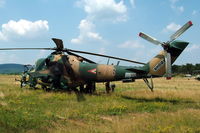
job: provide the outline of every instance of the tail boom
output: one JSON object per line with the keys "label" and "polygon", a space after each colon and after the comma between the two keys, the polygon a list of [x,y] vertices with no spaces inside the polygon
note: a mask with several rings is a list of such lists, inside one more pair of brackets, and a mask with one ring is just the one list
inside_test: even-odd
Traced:
{"label": "tail boom", "polygon": [[[163,76],[166,72],[165,58],[165,54],[166,54],[163,49],[159,54],[154,57],[149,63],[148,61],[149,69],[149,74],[155,76]],[[173,64],[185,48],[186,48],[189,43],[188,42],[180,41],[175,41],[171,43],[169,49],[167,50],[171,55],[171,64]]]}

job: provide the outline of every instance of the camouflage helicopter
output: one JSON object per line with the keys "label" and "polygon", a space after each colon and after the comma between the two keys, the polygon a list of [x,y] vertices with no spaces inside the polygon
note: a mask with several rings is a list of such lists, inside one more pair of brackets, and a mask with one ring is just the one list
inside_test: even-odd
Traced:
{"label": "camouflage helicopter", "polygon": [[[81,92],[86,92],[90,93],[94,92],[96,88],[94,83],[101,82],[105,82],[105,87],[107,92],[114,89],[115,86],[110,85],[110,81],[114,81],[133,82],[137,79],[143,79],[149,88],[153,91],[153,87],[154,89],[152,78],[166,76],[167,79],[170,79],[172,75],[171,72],[171,66],[182,52],[186,48],[189,43],[184,41],[180,41],[174,40],[177,38],[184,32],[193,25],[190,20],[171,36],[169,41],[165,42],[161,42],[154,38],[144,33],[140,32],[139,36],[148,41],[154,44],[163,46],[163,50],[151,60],[147,63],[144,63],[122,58],[100,54],[95,53],[76,50],[64,48],[62,40],[54,38],[51,39],[56,43],[56,48],[1,48],[0,50],[51,50],[53,51],[48,57],[39,59],[35,62],[35,67],[30,69],[30,68],[23,72],[20,82],[21,82],[21,87],[28,85],[34,88],[39,85],[46,90],[54,90],[58,89],[63,90],[77,90]],[[89,59],[79,55],[76,53],[86,54],[103,57],[140,64],[143,65],[138,67],[130,66],[111,65],[105,64],[99,64]],[[152,80],[148,80],[149,77]],[[77,89],[79,86],[79,90]]]}

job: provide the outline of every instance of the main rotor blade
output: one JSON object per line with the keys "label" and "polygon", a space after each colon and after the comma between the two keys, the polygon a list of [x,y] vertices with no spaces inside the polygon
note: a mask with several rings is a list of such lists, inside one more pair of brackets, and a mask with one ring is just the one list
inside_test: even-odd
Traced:
{"label": "main rotor blade", "polygon": [[189,21],[178,30],[170,37],[170,42],[174,41],[176,38],[177,38],[182,34],[189,28],[193,25],[192,21]]}
{"label": "main rotor blade", "polygon": [[81,56],[77,54],[73,53],[69,51],[64,51],[66,52],[70,55],[73,55],[81,58],[87,62],[95,64],[97,64],[97,63],[91,60]]}
{"label": "main rotor blade", "polygon": [[139,36],[148,41],[152,43],[157,45],[162,44],[164,44],[153,37],[150,36],[142,32],[141,33],[140,31]]}
{"label": "main rotor blade", "polygon": [[145,65],[145,63],[135,61],[127,59],[117,57],[111,56],[100,54],[88,52],[75,50],[70,49],[66,49],[66,51],[69,51],[79,53],[92,55],[97,56],[109,58],[120,60],[129,62],[134,63]]}
{"label": "main rotor blade", "polygon": [[61,39],[53,38],[52,39],[56,45],[58,50],[62,50],[64,48],[63,43],[63,41]]}
{"label": "main rotor blade", "polygon": [[167,79],[171,79],[172,74],[170,73],[172,73],[171,70],[171,54],[166,51],[165,56],[165,63],[166,73],[166,77]]}
{"label": "main rotor blade", "polygon": [[56,50],[56,48],[0,48],[0,50]]}

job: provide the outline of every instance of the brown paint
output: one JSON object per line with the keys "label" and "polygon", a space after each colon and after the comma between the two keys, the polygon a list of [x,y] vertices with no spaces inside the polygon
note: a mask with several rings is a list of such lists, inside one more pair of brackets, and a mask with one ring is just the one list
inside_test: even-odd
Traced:
{"label": "brown paint", "polygon": [[115,69],[113,65],[106,65],[100,64],[102,65],[98,65],[97,68],[97,80],[101,81],[110,80],[114,80],[115,73]]}
{"label": "brown paint", "polygon": [[150,72],[149,73],[153,75],[161,75],[165,74],[165,64],[164,64],[156,71],[154,71],[155,66],[162,60],[164,60],[164,51],[161,51],[160,53],[151,60],[149,64],[150,66]]}
{"label": "brown paint", "polygon": [[76,58],[78,57],[72,56],[68,56],[69,58],[69,63],[70,63],[74,73],[75,73],[75,75],[79,76],[80,75],[79,71],[79,67],[80,61]]}
{"label": "brown paint", "polygon": [[48,69],[46,70],[42,70],[38,72],[41,74],[49,74],[50,72]]}
{"label": "brown paint", "polygon": [[57,54],[59,55],[54,55],[54,57],[53,61],[57,61],[61,59],[61,57],[65,54]]}
{"label": "brown paint", "polygon": [[[159,64],[162,60],[164,60],[165,57],[163,56],[165,55],[164,51],[160,51],[160,53],[156,56],[149,62],[150,68],[150,72],[149,73],[153,75],[156,75],[161,76],[165,74],[166,73],[165,64],[165,62],[156,72],[154,69],[158,63]],[[177,58],[172,56],[171,59],[172,64],[175,60]]]}

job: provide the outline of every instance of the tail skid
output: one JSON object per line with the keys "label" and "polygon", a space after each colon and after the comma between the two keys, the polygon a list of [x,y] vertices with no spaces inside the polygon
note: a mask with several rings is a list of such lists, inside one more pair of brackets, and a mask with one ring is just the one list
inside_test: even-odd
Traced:
{"label": "tail skid", "polygon": [[147,78],[143,78],[143,79],[145,83],[152,92],[153,92],[154,86],[152,76],[150,82]]}

